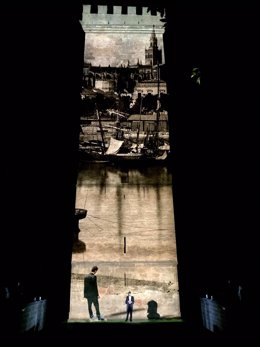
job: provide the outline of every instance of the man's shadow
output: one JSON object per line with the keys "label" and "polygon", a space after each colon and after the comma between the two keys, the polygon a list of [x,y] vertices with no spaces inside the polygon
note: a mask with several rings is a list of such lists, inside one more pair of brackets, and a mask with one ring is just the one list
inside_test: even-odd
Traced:
{"label": "man's shadow", "polygon": [[158,306],[157,302],[153,300],[151,300],[147,303],[148,307],[147,311],[148,315],[147,313],[147,318],[152,320],[153,319],[160,319],[160,314],[157,312]]}

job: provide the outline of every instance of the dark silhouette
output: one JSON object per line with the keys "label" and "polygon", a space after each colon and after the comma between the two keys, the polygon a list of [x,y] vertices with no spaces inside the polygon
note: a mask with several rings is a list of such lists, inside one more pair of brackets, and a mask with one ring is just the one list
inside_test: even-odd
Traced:
{"label": "dark silhouette", "polygon": [[220,303],[222,307],[225,312],[227,321],[227,328],[229,332],[236,332],[239,328],[241,324],[242,316],[242,285],[237,282],[237,281],[233,279],[229,279],[224,285],[222,289],[222,296],[220,296]]}
{"label": "dark silhouette", "polygon": [[74,253],[82,253],[86,251],[86,245],[83,241],[79,240],[75,240],[74,238],[73,242],[73,246],[72,251]]}
{"label": "dark silhouette", "polygon": [[14,283],[10,282],[0,286],[0,303],[2,320],[1,321],[1,328],[3,328],[3,331],[11,334],[16,331],[19,327],[19,320],[20,316],[19,315],[21,311],[21,297],[19,289],[20,283]]}
{"label": "dark silhouette", "polygon": [[74,219],[74,241],[78,241],[79,239],[78,235],[80,231],[79,222],[82,219],[86,218],[87,214],[87,210],[85,209],[79,208],[75,208]]}
{"label": "dark silhouette", "polygon": [[150,319],[160,319],[160,315],[157,311],[157,309],[158,305],[156,301],[152,300],[151,300],[147,303],[148,307],[147,314],[148,312],[147,318]]}
{"label": "dark silhouette", "polygon": [[94,316],[92,308],[92,303],[94,306],[96,311],[96,315],[98,319],[99,320],[103,320],[101,317],[99,306],[99,294],[98,290],[96,272],[98,271],[98,267],[97,266],[93,266],[90,273],[84,278],[84,298],[86,298],[88,302],[88,307],[89,315],[91,319],[95,317]]}
{"label": "dark silhouette", "polygon": [[134,296],[130,294],[132,293],[129,291],[127,296],[126,297],[125,301],[126,307],[126,317],[125,321],[128,321],[128,317],[129,318],[131,322],[132,320],[133,309],[134,301]]}

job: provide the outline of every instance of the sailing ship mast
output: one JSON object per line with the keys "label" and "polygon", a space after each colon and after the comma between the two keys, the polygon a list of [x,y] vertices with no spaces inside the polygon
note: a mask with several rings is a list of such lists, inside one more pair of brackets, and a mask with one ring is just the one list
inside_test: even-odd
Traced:
{"label": "sailing ship mast", "polygon": [[105,152],[105,147],[104,132],[102,124],[100,117],[100,115],[97,107],[96,109],[96,113],[99,124],[101,136],[102,144],[102,149],[101,147],[102,153],[103,155]]}
{"label": "sailing ship mast", "polygon": [[136,151],[138,151],[139,143],[140,130],[141,124],[142,107],[142,95],[140,95],[140,108],[139,112],[140,114],[138,126],[137,131],[136,146]]}
{"label": "sailing ship mast", "polygon": [[161,105],[160,100],[160,76],[159,65],[159,61],[157,58],[157,100],[156,117],[156,126],[155,139],[156,149],[158,148],[159,144],[159,129],[160,113],[160,109]]}

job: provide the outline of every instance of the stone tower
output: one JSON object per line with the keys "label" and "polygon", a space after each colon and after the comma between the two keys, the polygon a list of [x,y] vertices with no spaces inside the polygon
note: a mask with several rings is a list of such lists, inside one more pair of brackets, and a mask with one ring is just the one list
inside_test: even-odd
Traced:
{"label": "stone tower", "polygon": [[145,49],[145,65],[151,65],[153,66],[159,63],[160,65],[162,62],[162,52],[158,47],[157,43],[157,39],[154,26],[153,27],[152,33],[150,39],[150,44],[148,49]]}

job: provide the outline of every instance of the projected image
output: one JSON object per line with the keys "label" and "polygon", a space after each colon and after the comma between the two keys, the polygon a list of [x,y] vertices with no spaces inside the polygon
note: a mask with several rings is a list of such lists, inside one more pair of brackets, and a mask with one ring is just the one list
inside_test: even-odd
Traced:
{"label": "projected image", "polygon": [[179,318],[180,314],[177,269],[177,261],[171,167],[170,162],[172,154],[170,146],[168,115],[169,96],[167,92],[167,84],[161,77],[161,71],[165,68],[163,38],[164,26],[160,13],[153,15],[145,7],[140,11],[133,7],[109,6],[97,6],[97,10],[94,14],[90,5],[84,5],[82,27],[85,33],[85,48],[81,98],[82,102],[81,130],[79,142],[79,168],[77,186],[74,241],[72,259],[70,320],[97,321],[116,321],[135,322]]}

